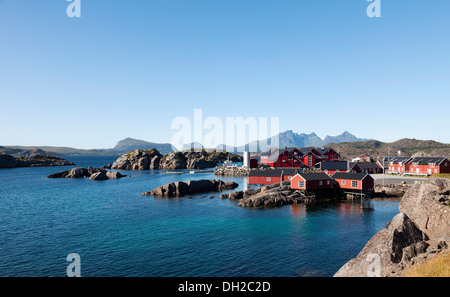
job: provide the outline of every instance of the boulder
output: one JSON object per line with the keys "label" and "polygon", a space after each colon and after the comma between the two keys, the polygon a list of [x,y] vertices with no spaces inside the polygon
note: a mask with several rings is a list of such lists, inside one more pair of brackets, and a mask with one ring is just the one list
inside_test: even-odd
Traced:
{"label": "boulder", "polygon": [[242,191],[235,191],[231,192],[228,196],[228,199],[231,200],[238,200],[244,198],[244,192]]}
{"label": "boulder", "polygon": [[113,172],[106,172],[107,177],[110,179],[118,179],[124,177],[126,177],[126,175],[124,175],[117,171]]}
{"label": "boulder", "polygon": [[[393,219],[390,225],[385,229],[378,232],[366,245],[357,257],[346,263],[334,276],[337,277],[358,277],[371,276],[375,269],[379,269],[379,276],[388,276],[390,272],[403,258],[403,252],[405,248],[428,239],[426,235],[421,231],[407,215],[403,213],[398,213]],[[380,264],[374,267],[377,261]]]}
{"label": "boulder", "polygon": [[90,176],[89,179],[92,180],[102,181],[103,180],[107,180],[109,179],[106,173],[106,171],[101,171],[96,173],[95,173]]}

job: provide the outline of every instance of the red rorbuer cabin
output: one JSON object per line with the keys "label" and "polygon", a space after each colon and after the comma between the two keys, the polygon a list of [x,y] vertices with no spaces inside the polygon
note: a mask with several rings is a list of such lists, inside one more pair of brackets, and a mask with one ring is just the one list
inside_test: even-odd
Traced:
{"label": "red rorbuer cabin", "polygon": [[270,184],[280,183],[283,179],[283,172],[282,170],[274,169],[268,169],[266,170],[251,170],[249,173],[249,184],[261,185]]}
{"label": "red rorbuer cabin", "polygon": [[249,184],[254,184],[258,185],[261,184],[272,184],[279,183],[282,181],[290,181],[292,177],[303,170],[299,168],[284,168],[282,169],[277,169],[255,170],[251,170],[249,173]]}
{"label": "red rorbuer cabin", "polygon": [[342,189],[350,190],[354,190],[369,191],[374,190],[374,179],[369,174],[365,173],[336,173],[332,176],[336,183],[336,187]]}
{"label": "red rorbuer cabin", "polygon": [[291,180],[291,188],[294,189],[310,191],[308,190],[333,189],[333,181],[331,177],[324,173],[297,173]]}

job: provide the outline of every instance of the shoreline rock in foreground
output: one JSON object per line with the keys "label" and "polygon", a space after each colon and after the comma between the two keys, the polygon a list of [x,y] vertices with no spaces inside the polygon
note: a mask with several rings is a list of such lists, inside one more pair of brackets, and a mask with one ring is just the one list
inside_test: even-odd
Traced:
{"label": "shoreline rock in foreground", "polygon": [[95,168],[89,167],[88,169],[79,167],[72,169],[55,173],[46,177],[49,178],[83,178],[87,177],[92,180],[101,180],[116,179],[126,177],[126,175],[124,175],[119,172],[110,172],[101,168]]}
{"label": "shoreline rock in foreground", "polygon": [[0,168],[6,168],[29,167],[40,167],[63,166],[71,166],[75,164],[67,160],[58,157],[52,156],[48,156],[37,154],[35,154],[29,157],[20,157],[16,158],[10,155],[4,154],[0,154]]}
{"label": "shoreline rock in foreground", "polygon": [[[400,213],[396,215],[387,228],[374,235],[357,257],[346,263],[334,276],[339,277],[361,277],[374,275],[379,276],[401,276],[405,270],[412,265],[424,262],[447,249],[450,238],[450,180],[433,178],[425,182],[413,185],[406,193],[400,202],[399,209]],[[378,257],[379,265],[374,264]]]}
{"label": "shoreline rock in foreground", "polygon": [[147,196],[153,195],[155,196],[174,197],[178,197],[200,193],[211,192],[215,192],[225,190],[234,189],[240,185],[232,181],[210,180],[190,180],[192,181],[183,182],[179,181],[166,184],[160,187],[156,188],[152,191],[142,193],[142,195]]}

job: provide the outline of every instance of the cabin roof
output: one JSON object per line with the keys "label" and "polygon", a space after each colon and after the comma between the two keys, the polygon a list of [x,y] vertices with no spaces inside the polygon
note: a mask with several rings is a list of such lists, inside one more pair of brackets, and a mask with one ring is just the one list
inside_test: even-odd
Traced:
{"label": "cabin roof", "polygon": [[352,167],[355,165],[357,165],[362,169],[379,169],[380,167],[381,166],[374,162],[357,162],[353,164]]}
{"label": "cabin roof", "polygon": [[346,161],[326,161],[320,163],[320,169],[325,170],[347,170],[349,165],[350,164]]}
{"label": "cabin roof", "polygon": [[416,157],[410,162],[413,163],[417,163],[420,165],[427,165],[430,163],[439,164],[445,160],[447,158],[437,157]]}
{"label": "cabin roof", "polygon": [[299,173],[298,175],[302,177],[303,179],[307,181],[320,180],[331,180],[332,178],[328,175],[324,173]]}
{"label": "cabin roof", "polygon": [[339,179],[352,180],[363,180],[369,174],[365,173],[344,173],[338,172],[333,175],[334,180],[335,179]]}

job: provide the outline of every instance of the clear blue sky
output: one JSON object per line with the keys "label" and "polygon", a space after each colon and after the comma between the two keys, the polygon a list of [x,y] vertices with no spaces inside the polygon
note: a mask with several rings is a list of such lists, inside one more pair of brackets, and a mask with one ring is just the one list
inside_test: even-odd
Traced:
{"label": "clear blue sky", "polygon": [[112,147],[120,139],[131,137],[157,142],[169,142],[175,131],[169,129],[173,118],[179,116],[193,117],[193,108],[202,108],[204,116],[216,116],[224,119],[228,116],[280,116],[280,131],[293,130],[300,133],[316,132],[320,137],[339,134],[347,130],[360,137],[391,141],[406,137],[450,142],[449,124],[450,89],[450,2],[446,0],[382,0],[382,18],[376,19],[368,18],[365,11],[369,3],[364,0],[136,0],[131,1],[105,0],[82,0],[82,17],[74,20],[66,16],[66,0],[0,0],[0,145],[49,145],[88,148]]}

